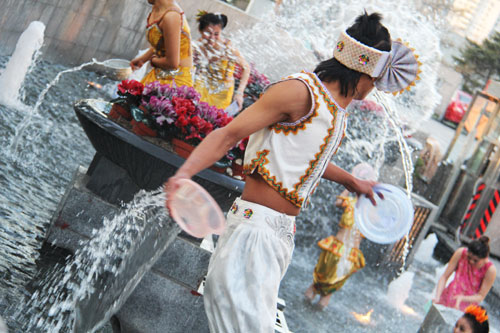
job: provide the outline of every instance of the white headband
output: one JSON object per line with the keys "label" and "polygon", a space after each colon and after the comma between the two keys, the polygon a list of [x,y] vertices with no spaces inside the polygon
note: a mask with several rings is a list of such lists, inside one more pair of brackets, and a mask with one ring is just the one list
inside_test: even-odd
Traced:
{"label": "white headband", "polygon": [[414,81],[419,79],[418,74],[421,72],[419,68],[420,63],[417,58],[412,49],[400,41],[393,41],[390,52],[379,50],[363,44],[350,36],[346,32],[342,32],[339,38],[334,51],[334,57],[345,66],[356,71],[364,73],[376,79],[375,85],[378,89],[387,92],[395,93],[402,92],[406,89],[414,85]]}

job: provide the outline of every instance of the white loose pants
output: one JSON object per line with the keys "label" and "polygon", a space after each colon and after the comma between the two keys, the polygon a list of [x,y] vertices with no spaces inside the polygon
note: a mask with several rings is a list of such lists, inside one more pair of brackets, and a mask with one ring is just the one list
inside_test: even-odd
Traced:
{"label": "white loose pants", "polygon": [[227,216],[227,223],[225,232],[219,239],[215,250],[210,260],[204,294],[204,304],[209,323],[211,333],[273,333],[275,325],[279,284],[285,273],[290,262],[294,246],[295,217],[282,214],[267,207],[237,198]]}

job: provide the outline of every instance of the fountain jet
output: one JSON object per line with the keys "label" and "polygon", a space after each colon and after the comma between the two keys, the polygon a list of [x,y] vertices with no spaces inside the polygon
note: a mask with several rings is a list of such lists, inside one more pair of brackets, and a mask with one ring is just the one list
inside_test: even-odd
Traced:
{"label": "fountain jet", "polygon": [[0,77],[0,87],[3,87],[0,91],[0,103],[13,107],[18,107],[22,104],[19,99],[20,91],[25,77],[31,66],[39,55],[39,50],[43,43],[44,37],[45,25],[39,21],[34,21],[29,24],[27,29],[23,32],[18,40],[14,51]]}

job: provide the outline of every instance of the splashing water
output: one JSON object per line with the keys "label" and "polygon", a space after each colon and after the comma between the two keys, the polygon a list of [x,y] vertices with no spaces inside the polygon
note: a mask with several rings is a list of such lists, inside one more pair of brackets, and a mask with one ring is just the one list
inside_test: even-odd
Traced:
{"label": "splashing water", "polygon": [[434,248],[438,242],[438,240],[436,234],[432,233],[431,233],[423,240],[414,256],[415,260],[418,260],[424,263],[429,263],[435,261],[432,257],[432,255]]}
{"label": "splashing water", "polygon": [[[36,66],[39,50],[43,43],[43,35],[45,27],[43,23],[35,21],[30,24],[20,37],[15,49],[0,77],[2,88],[0,95],[0,108],[8,108],[3,114],[2,130],[5,134],[1,143],[2,167],[4,174],[0,179],[4,187],[10,190],[0,196],[9,199],[1,200],[2,216],[5,220],[0,227],[0,249],[2,253],[0,264],[1,285],[9,287],[7,294],[23,292],[17,288],[34,274],[34,265],[41,242],[45,237],[45,227],[50,218],[51,211],[46,209],[52,206],[39,198],[43,198],[47,201],[58,200],[62,192],[57,189],[58,180],[67,174],[61,161],[63,156],[69,157],[79,150],[66,144],[49,154],[40,148],[40,143],[56,146],[62,144],[53,140],[61,130],[66,138],[75,137],[81,130],[75,121],[65,123],[60,127],[58,123],[59,114],[50,109],[62,107],[54,103],[41,116],[39,113],[50,89],[56,85],[64,74],[78,71],[92,64],[99,63],[95,60],[71,69],[59,71],[54,79],[40,92],[33,93],[33,86],[29,80],[35,79],[35,83],[41,83],[39,71],[48,75],[47,68],[55,66]],[[70,97],[74,94],[71,88],[77,84],[71,83],[63,88]],[[31,176],[38,180],[28,188],[22,186]],[[33,107],[26,104],[36,93],[37,98]],[[0,297],[6,290],[0,290]],[[14,128],[9,126],[18,123]],[[51,181],[40,181],[44,178]],[[34,208],[31,212],[28,206]],[[10,143],[4,142],[11,139]]]}
{"label": "splashing water", "polygon": [[[23,285],[33,277],[36,271],[36,261],[39,255],[39,250],[46,235],[46,228],[67,184],[78,164],[88,165],[93,155],[93,149],[77,121],[72,108],[75,99],[89,97],[110,99],[103,92],[87,86],[86,81],[99,81],[106,84],[112,80],[100,77],[94,73],[85,71],[69,74],[64,78],[60,76],[60,82],[41,98],[42,88],[49,84],[52,77],[67,69],[59,65],[51,64],[39,59],[38,66],[34,66],[28,71],[21,89],[24,93],[19,95],[19,103],[22,107],[8,106],[1,102],[0,107],[1,114],[0,129],[4,134],[0,139],[0,182],[4,190],[0,194],[0,254],[0,309],[5,295],[23,293]],[[20,150],[15,154],[10,150],[11,140],[18,129],[20,119],[25,119],[32,105],[37,105],[38,112],[31,118],[31,126],[25,130],[19,145]],[[1,56],[0,65],[6,65],[8,58]]]}
{"label": "splashing water", "polygon": [[[44,100],[46,95],[53,86],[57,84],[63,75],[69,73],[79,71],[88,66],[98,64],[103,65],[104,63],[96,61],[94,58],[91,62],[88,62],[76,67],[72,68],[59,72],[53,80],[43,89],[38,98],[33,108],[29,110],[28,114],[23,118],[19,126],[15,127],[15,134],[11,142],[10,146],[10,150],[15,153],[19,151],[19,145],[25,131],[29,127],[37,124],[32,122],[33,117],[39,112],[39,109],[42,104]],[[24,158],[23,163],[28,163],[31,161],[27,161]]]}
{"label": "splashing water", "polygon": [[139,192],[123,211],[110,220],[105,219],[102,228],[93,230],[93,238],[76,251],[74,257],[63,267],[57,267],[40,282],[40,289],[35,292],[25,306],[17,307],[18,311],[14,318],[26,332],[55,332],[72,328],[75,332],[93,332],[117,311],[139,282],[144,274],[149,270],[180,230],[178,226],[172,222],[163,207],[165,197],[162,188],[152,192]]}
{"label": "splashing water", "polygon": [[351,252],[354,246],[356,241],[360,241],[356,238],[360,237],[359,231],[355,224],[351,228],[346,230],[343,242],[344,244],[343,254],[338,263],[337,270],[337,277],[346,276],[350,271],[353,264],[349,260]]}
{"label": "splashing water", "polygon": [[366,10],[368,13],[379,12],[384,16],[382,23],[390,30],[392,39],[401,38],[415,48],[422,65],[421,79],[411,91],[395,100],[396,110],[405,110],[404,123],[411,125],[420,124],[422,118],[428,118],[441,97],[436,93],[437,71],[441,57],[438,33],[433,24],[416,11],[412,2],[402,3],[396,0],[377,0],[345,3],[339,0],[324,1],[314,0],[290,0],[283,3],[278,17],[271,13],[248,29],[242,29],[232,34],[231,39],[248,61],[254,62],[260,71],[275,80],[291,73],[306,69],[309,70],[321,60],[331,58],[336,41],[341,31],[354,23],[355,18]]}
{"label": "splashing water", "polygon": [[375,99],[383,108],[386,113],[388,121],[392,126],[397,137],[397,140],[402,158],[403,167],[405,174],[405,181],[407,193],[409,198],[411,197],[412,188],[413,186],[412,181],[413,163],[411,157],[411,153],[409,148],[404,138],[403,133],[401,129],[405,126],[400,120],[399,115],[395,112],[395,108],[390,106],[391,103],[386,94],[381,93],[377,90],[374,95]]}
{"label": "splashing water", "polygon": [[389,284],[387,295],[388,300],[391,305],[403,312],[407,314],[412,314],[416,312],[404,303],[408,298],[412,285],[415,273],[407,271],[405,271],[396,279]]}
{"label": "splashing water", "polygon": [[[403,167],[405,178],[406,189],[408,198],[411,199],[412,188],[413,186],[412,180],[413,164],[411,156],[411,152],[404,138],[402,130],[405,126],[401,122],[399,115],[394,110],[396,109],[391,104],[392,101],[388,99],[388,95],[375,90],[373,95],[378,104],[382,106],[384,110],[390,125],[391,125],[396,135],[396,139],[398,143],[400,154],[401,154]],[[409,237],[408,233],[405,237],[405,243],[402,255],[402,259],[401,272],[406,268],[406,259],[409,253]]]}
{"label": "splashing water", "polygon": [[0,76],[0,87],[3,87],[0,91],[0,103],[17,108],[22,108],[22,104],[19,100],[21,87],[26,74],[39,55],[39,50],[43,44],[45,27],[43,23],[38,21],[34,21],[29,24],[27,29],[23,32],[18,40],[14,51],[9,61]]}
{"label": "splashing water", "polygon": [[[376,134],[368,132],[371,126],[353,125],[359,133],[352,131],[334,161],[347,170],[355,164],[367,160],[378,169],[382,167],[388,154],[383,148],[394,142],[393,135],[401,123],[414,125],[429,115],[439,99],[434,89],[436,81],[436,70],[439,57],[439,41],[430,24],[413,10],[411,4],[394,1],[371,1],[367,3],[350,3],[348,8],[340,1],[292,0],[284,3],[280,17],[271,15],[249,29],[239,31],[231,38],[248,60],[255,62],[260,71],[274,79],[299,70],[305,69],[330,55],[339,32],[353,22],[354,17],[364,10],[381,12],[386,16],[384,21],[395,37],[402,37],[416,48],[424,65],[422,79],[408,96],[402,96],[395,100],[389,97],[390,110],[408,110],[406,114],[391,125],[383,124],[381,130],[373,129]],[[130,229],[120,229],[119,217],[105,223],[105,227],[75,257],[69,265],[54,272],[46,285],[31,298],[29,305],[33,311],[18,317],[28,330],[49,330],[78,324],[89,295],[107,287],[96,280],[95,274],[120,274],[128,270],[112,260],[109,255],[114,252],[128,258],[132,256],[142,236],[148,233],[141,218],[133,217],[133,207],[130,212],[121,214],[122,222],[135,219],[139,226],[127,223]],[[66,118],[60,119],[39,117],[38,100],[35,104],[36,112],[31,114],[30,127],[16,128],[16,140],[10,143],[11,151],[19,153],[17,160],[27,171],[22,175],[30,181],[30,189],[16,193],[16,204],[22,210],[26,204],[21,197],[41,180],[41,185],[36,189],[35,198],[40,198],[38,210],[44,215],[36,221],[43,235],[42,221],[50,219],[50,210],[45,207],[49,201],[52,208],[61,197],[61,189],[68,180],[57,173],[68,174],[55,166],[73,158],[72,163],[86,163],[93,149],[87,144],[81,149],[80,144],[87,141],[80,128]],[[317,190],[310,209],[303,212],[300,219],[315,222],[302,225],[297,237],[296,263],[289,279],[297,279],[297,271],[307,266],[303,262],[314,260],[306,248],[320,237],[331,232],[332,201],[334,193],[339,193],[338,186],[322,182]],[[159,200],[155,193],[151,195],[154,199],[139,196],[136,200],[145,204],[145,211],[155,211],[154,204],[147,202]],[[122,302],[122,298],[101,311],[106,314],[95,322],[103,322]],[[56,99],[51,106],[53,114],[60,112],[57,108],[68,101]],[[115,241],[112,232],[129,235],[131,244],[120,238]],[[41,159],[38,166],[27,164],[28,160],[34,161],[40,155],[51,156]],[[409,148],[402,142],[397,144],[403,155]],[[47,132],[55,127],[59,130],[44,141]],[[158,230],[162,225],[153,221],[152,229]],[[15,225],[14,217],[8,217],[9,225]],[[411,180],[406,172],[407,185],[411,188]],[[32,149],[21,149],[21,141]],[[410,170],[411,164],[404,162],[406,171]],[[277,59],[272,61],[262,62],[262,59]],[[42,129],[32,129],[36,125],[41,125]],[[51,95],[45,87],[44,95]],[[79,309],[73,314],[69,309]],[[154,253],[161,253],[161,246]],[[2,149],[3,157],[8,153]],[[373,117],[362,114],[369,119]],[[404,137],[400,132],[398,138]]]}

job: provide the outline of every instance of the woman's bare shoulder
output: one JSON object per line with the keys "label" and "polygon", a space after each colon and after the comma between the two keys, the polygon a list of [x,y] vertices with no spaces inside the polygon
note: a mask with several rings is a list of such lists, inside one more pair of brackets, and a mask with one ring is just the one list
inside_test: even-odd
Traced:
{"label": "woman's bare shoulder", "polygon": [[450,261],[458,261],[461,257],[464,252],[464,250],[468,250],[467,249],[466,247],[460,247],[456,250],[455,251],[450,259]]}
{"label": "woman's bare shoulder", "polygon": [[167,24],[178,24],[179,22],[179,18],[182,18],[183,13],[181,9],[177,7],[171,7],[165,11],[160,21],[160,25]]}

